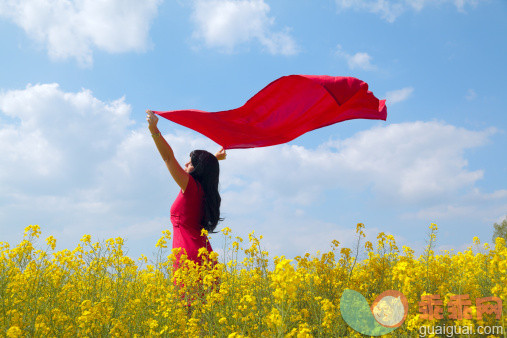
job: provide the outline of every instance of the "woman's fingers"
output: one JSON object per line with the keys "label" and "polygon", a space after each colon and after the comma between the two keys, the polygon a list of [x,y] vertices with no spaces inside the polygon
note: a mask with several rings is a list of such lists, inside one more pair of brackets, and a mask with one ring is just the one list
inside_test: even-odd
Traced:
{"label": "woman's fingers", "polygon": [[146,118],[149,124],[156,124],[158,122],[158,118],[150,109],[146,110],[147,116],[147,118]]}
{"label": "woman's fingers", "polygon": [[217,152],[216,155],[217,159],[221,160],[225,159],[227,154],[226,153],[224,148],[223,148]]}

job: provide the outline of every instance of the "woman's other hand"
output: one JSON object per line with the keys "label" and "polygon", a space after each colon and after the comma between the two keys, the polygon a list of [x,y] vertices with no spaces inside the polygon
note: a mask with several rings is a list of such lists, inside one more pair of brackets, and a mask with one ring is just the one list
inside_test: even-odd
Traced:
{"label": "woman's other hand", "polygon": [[215,155],[215,156],[217,159],[218,160],[222,160],[226,159],[226,155],[227,155],[224,148],[222,148],[222,149],[218,151]]}
{"label": "woman's other hand", "polygon": [[147,116],[147,118],[146,119],[149,125],[148,127],[152,133],[155,133],[157,131],[158,131],[157,125],[158,121],[158,117],[150,110],[146,110]]}

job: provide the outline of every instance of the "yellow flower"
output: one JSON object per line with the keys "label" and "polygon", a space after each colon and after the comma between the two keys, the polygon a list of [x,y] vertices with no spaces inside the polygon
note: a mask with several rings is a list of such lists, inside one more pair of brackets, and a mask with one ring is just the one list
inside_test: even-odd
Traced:
{"label": "yellow flower", "polygon": [[253,230],[249,233],[248,237],[249,235],[249,241],[251,242],[253,240],[254,236],[254,230]]}
{"label": "yellow flower", "polygon": [[49,236],[46,240],[47,244],[51,247],[52,250],[54,250],[56,245],[56,240],[53,236]]}
{"label": "yellow flower", "polygon": [[[90,246],[81,243],[72,251],[66,249],[49,255],[46,251],[53,250],[57,240],[51,235],[45,241],[53,249],[38,249],[35,241],[40,232],[40,227],[32,225],[26,228],[23,240],[16,247],[0,241],[0,264],[6,288],[0,307],[0,312],[7,321],[2,335],[10,337],[61,335],[65,337],[84,336],[92,337],[107,334],[112,337],[177,336],[230,336],[239,338],[244,333],[252,337],[285,337],[340,336],[345,333],[358,338],[341,319],[339,301],[344,289],[349,288],[362,293],[370,304],[377,294],[389,289],[399,289],[406,297],[410,308],[416,310],[422,295],[440,294],[445,307],[456,293],[469,295],[473,305],[478,298],[491,296],[507,299],[507,250],[504,238],[497,238],[494,249],[485,244],[480,253],[474,253],[471,247],[456,254],[451,250],[438,255],[434,252],[415,258],[413,249],[403,245],[403,254],[399,255],[394,236],[379,233],[376,253],[371,242],[353,249],[340,247],[341,256],[337,257],[339,242],[330,238],[332,251],[298,256],[292,260],[280,255],[268,260],[269,252],[261,249],[259,240],[250,232],[250,248],[240,249],[241,238],[227,242],[224,251],[224,263],[218,263],[218,252],[210,252],[208,263],[200,265],[188,259],[182,248],[174,248],[166,258],[159,249],[154,264],[148,264],[148,257],[142,254],[136,262],[122,252],[123,238],[108,239],[104,248],[98,242]],[[421,326],[436,324],[421,318],[419,313],[409,311],[404,324],[395,331],[400,336],[409,336]],[[473,320],[453,320],[444,315],[444,325],[492,325],[494,317],[485,316],[482,321],[476,319],[477,309],[472,305]],[[156,247],[164,248],[172,233],[164,229]],[[437,227],[431,224],[430,250],[435,239]],[[182,253],[179,268],[173,268],[174,258]],[[91,235],[84,235],[81,242],[90,243]],[[360,222],[356,230],[361,234],[365,226]],[[206,249],[202,247],[198,254],[207,256]],[[222,230],[231,239],[229,228]],[[367,259],[358,260],[366,252]],[[473,242],[479,244],[478,237]]]}
{"label": "yellow flower", "polygon": [[90,243],[91,241],[91,235],[87,234],[88,235],[84,235],[81,239],[80,241],[84,243]]}
{"label": "yellow flower", "polygon": [[210,259],[215,260],[218,258],[218,253],[214,251],[213,251],[209,254],[210,258]]}
{"label": "yellow flower", "polygon": [[166,239],[171,239],[171,232],[168,230],[163,230],[162,233]]}
{"label": "yellow flower", "polygon": [[156,329],[154,328],[158,327],[158,322],[154,319],[149,319],[147,322],[148,325],[150,329]]}
{"label": "yellow flower", "polygon": [[28,236],[26,235],[38,238],[41,233],[39,225],[30,225],[24,229],[24,237]]}
{"label": "yellow flower", "polygon": [[156,244],[156,247],[161,248],[167,248],[167,240],[166,242],[165,237],[161,237],[161,239],[160,237]]}
{"label": "yellow flower", "polygon": [[350,248],[342,248],[340,251],[340,252],[343,256],[348,257],[350,256],[351,250]]}
{"label": "yellow flower", "polygon": [[365,249],[369,251],[373,251],[373,246],[371,242],[370,241],[366,241],[365,244]]}
{"label": "yellow flower", "polygon": [[12,338],[19,337],[23,334],[22,333],[21,329],[17,326],[11,326],[7,331],[7,337]]}
{"label": "yellow flower", "polygon": [[206,247],[202,247],[198,249],[198,257],[204,256],[208,256],[209,254],[209,253]]}
{"label": "yellow flower", "polygon": [[365,235],[363,231],[361,230],[364,228],[364,224],[362,223],[358,223],[356,227],[356,234],[357,232],[360,236],[365,237]]}

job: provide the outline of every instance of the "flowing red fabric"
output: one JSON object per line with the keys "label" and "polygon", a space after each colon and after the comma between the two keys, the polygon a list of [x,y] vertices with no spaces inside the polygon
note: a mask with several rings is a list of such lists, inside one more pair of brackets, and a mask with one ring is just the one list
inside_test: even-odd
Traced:
{"label": "flowing red fabric", "polygon": [[387,114],[385,100],[378,100],[368,88],[368,84],[356,78],[307,75],[292,75],[279,78],[268,85],[250,99],[241,107],[230,110],[215,112],[210,112],[195,110],[154,111],[154,113],[174,122],[192,129],[208,137],[226,149],[248,148],[269,146],[288,142],[309,131],[350,119],[373,119],[386,120]]}

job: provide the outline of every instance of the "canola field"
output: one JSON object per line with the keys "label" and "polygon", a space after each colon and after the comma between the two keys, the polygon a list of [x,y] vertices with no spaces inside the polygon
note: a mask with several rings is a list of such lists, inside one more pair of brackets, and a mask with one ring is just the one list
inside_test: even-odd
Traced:
{"label": "canola field", "polygon": [[[166,248],[172,234],[165,230],[157,243],[158,257],[156,262],[149,262],[144,255],[135,260],[124,255],[122,238],[92,243],[90,235],[84,235],[76,249],[54,252],[56,240],[52,235],[42,241],[40,226],[33,225],[26,227],[24,238],[18,245],[11,247],[8,243],[0,242],[0,337],[306,337],[364,337],[345,323],[340,310],[340,299],[345,289],[357,290],[371,304],[377,296],[386,290],[398,290],[404,294],[408,302],[408,313],[402,325],[386,336],[397,337],[420,337],[421,327],[438,326],[443,327],[460,326],[474,329],[487,326],[504,328],[502,333],[494,333],[490,337],[506,337],[507,293],[507,250],[505,240],[499,237],[494,244],[481,244],[478,238],[474,238],[474,245],[463,252],[434,252],[438,227],[431,223],[425,253],[416,258],[410,247],[398,248],[393,235],[378,234],[376,243],[364,242],[364,224],[358,223],[356,230],[357,235],[355,248],[342,248],[337,240],[332,241],[330,251],[291,259],[284,257],[270,257],[268,252],[262,250],[260,240],[252,232],[247,241],[232,235],[229,227],[221,230],[226,239],[225,260],[217,259],[217,253],[200,252],[206,264],[198,267],[187,261],[184,267],[173,271],[175,253]],[[498,297],[503,300],[500,319],[493,313],[479,315],[475,301],[483,297]],[[469,295],[468,315],[456,320],[446,307],[455,295]],[[441,296],[443,312],[431,319],[421,310],[422,300],[433,295]],[[453,335],[465,337],[486,336],[476,333]],[[426,336],[446,336],[434,333]],[[367,259],[358,259],[363,253]]]}

